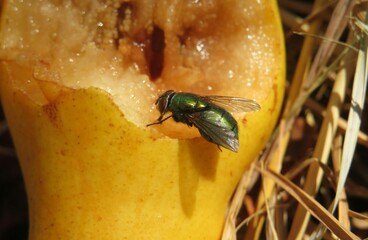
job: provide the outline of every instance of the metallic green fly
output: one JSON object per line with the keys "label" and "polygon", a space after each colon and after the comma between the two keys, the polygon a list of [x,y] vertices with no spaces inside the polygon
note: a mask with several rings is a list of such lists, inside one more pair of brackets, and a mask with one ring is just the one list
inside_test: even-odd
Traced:
{"label": "metallic green fly", "polygon": [[[168,90],[157,99],[156,104],[160,113],[159,118],[154,122],[146,126],[149,126],[162,123],[171,117],[177,122],[184,123],[191,127],[194,125],[199,131],[202,137],[208,141],[235,152],[239,151],[238,126],[236,121],[234,118],[229,112],[235,112],[242,113],[256,111],[261,109],[260,105],[255,101],[248,99],[238,97],[216,96],[200,96],[192,93],[176,92],[172,90]],[[171,111],[171,115],[164,117],[164,115]]]}

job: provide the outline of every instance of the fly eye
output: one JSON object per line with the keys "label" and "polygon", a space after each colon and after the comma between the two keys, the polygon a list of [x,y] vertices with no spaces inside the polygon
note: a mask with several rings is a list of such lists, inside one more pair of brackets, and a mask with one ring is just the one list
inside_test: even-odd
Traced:
{"label": "fly eye", "polygon": [[160,112],[161,113],[162,113],[166,112],[167,108],[168,102],[165,98],[159,98],[156,103],[156,105],[157,105]]}
{"label": "fly eye", "polygon": [[156,104],[161,114],[165,114],[168,110],[168,106],[169,106],[171,100],[175,93],[173,90],[168,90],[157,99]]}

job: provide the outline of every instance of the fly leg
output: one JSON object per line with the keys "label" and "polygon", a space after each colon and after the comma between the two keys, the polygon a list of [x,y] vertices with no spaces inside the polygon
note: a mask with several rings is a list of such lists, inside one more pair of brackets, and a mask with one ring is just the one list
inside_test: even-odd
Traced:
{"label": "fly leg", "polygon": [[162,114],[157,120],[157,121],[146,125],[147,127],[152,125],[161,124],[165,121],[173,116],[174,115],[171,115],[165,118],[164,119]]}

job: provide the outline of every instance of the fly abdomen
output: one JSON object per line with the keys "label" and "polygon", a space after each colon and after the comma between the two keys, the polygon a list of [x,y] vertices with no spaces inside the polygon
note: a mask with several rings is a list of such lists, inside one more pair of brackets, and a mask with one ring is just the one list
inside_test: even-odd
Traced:
{"label": "fly abdomen", "polygon": [[203,113],[203,117],[207,118],[209,122],[211,122],[215,125],[224,129],[231,131],[233,131],[236,137],[238,136],[238,128],[236,120],[233,117],[230,113],[223,109],[219,107],[211,107],[211,109]]}
{"label": "fly abdomen", "polygon": [[193,114],[191,116],[191,120],[193,123],[199,130],[202,137],[211,142],[231,150],[237,152],[239,147],[238,134],[238,128],[236,120],[232,116],[232,115],[225,110],[219,107],[210,104],[210,106],[207,110]]}

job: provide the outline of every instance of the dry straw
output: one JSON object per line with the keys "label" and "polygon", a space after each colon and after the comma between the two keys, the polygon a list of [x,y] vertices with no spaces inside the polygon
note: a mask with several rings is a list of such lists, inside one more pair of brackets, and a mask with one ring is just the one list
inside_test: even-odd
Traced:
{"label": "dry straw", "polygon": [[[317,0],[313,2],[284,0],[279,0],[280,11],[285,29],[285,37],[288,48],[288,59],[293,57],[292,51],[300,53],[296,66],[289,66],[289,71],[293,70],[281,119],[265,150],[251,169],[246,172],[241,180],[230,204],[222,239],[327,239],[335,237],[342,239],[358,239],[368,237],[366,224],[359,225],[357,221],[367,221],[367,214],[351,211],[348,204],[349,196],[346,191],[348,175],[354,158],[357,154],[356,149],[357,144],[361,144],[367,152],[368,142],[367,134],[360,131],[368,78],[368,5],[367,1],[357,1],[341,0],[337,1]],[[300,157],[293,149],[295,145],[293,133],[302,130],[301,144],[306,144],[304,155]],[[292,44],[297,39],[303,37],[303,44]],[[362,198],[366,200],[368,196],[361,194]],[[305,129],[299,127],[302,122]],[[367,192],[366,188],[359,186],[365,189],[360,191]]]}

